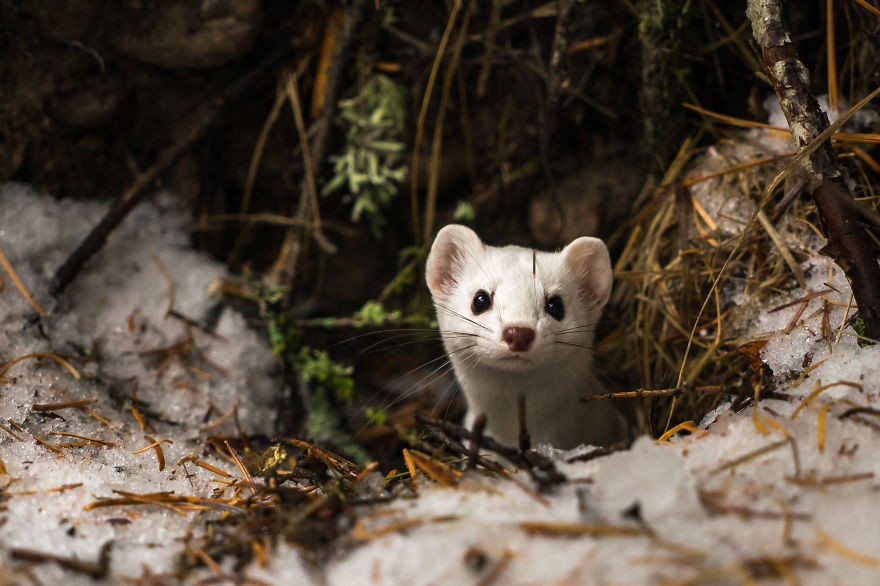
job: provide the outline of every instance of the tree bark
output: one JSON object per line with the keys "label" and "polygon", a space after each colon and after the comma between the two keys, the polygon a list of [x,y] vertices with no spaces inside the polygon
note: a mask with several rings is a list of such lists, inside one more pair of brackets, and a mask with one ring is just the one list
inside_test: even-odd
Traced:
{"label": "tree bark", "polygon": [[[852,202],[853,197],[845,182],[829,139],[803,161],[802,173],[819,213],[822,231],[828,242],[821,252],[832,258],[847,275],[868,337],[880,340],[880,266],[877,261],[875,246],[866,233]],[[789,125],[797,151],[801,152],[829,126],[828,116],[821,109],[809,86],[809,72],[798,57],[797,49],[784,22],[781,0],[748,0],[747,15],[752,25],[753,35],[761,51],[763,63]]]}

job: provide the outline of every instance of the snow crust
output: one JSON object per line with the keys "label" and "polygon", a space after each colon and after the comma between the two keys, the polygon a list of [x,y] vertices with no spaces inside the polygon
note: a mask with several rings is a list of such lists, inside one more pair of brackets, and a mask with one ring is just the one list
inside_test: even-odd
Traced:
{"label": "snow crust", "polygon": [[[567,461],[585,450],[557,455],[558,465],[571,481],[547,493],[538,493],[525,477],[512,481],[471,473],[456,487],[439,487],[422,477],[416,493],[385,505],[360,508],[358,529],[321,565],[293,544],[277,544],[264,567],[255,562],[239,577],[271,584],[387,585],[470,584],[586,584],[727,583],[876,584],[880,579],[880,507],[876,506],[880,471],[880,435],[870,414],[843,416],[851,408],[875,405],[880,387],[880,347],[859,347],[850,327],[841,329],[850,296],[845,278],[830,261],[815,255],[803,265],[810,292],[827,291],[809,301],[800,318],[793,320],[798,304],[771,313],[767,310],[804,298],[805,290],[782,291],[763,303],[744,303],[738,336],[768,340],[761,357],[772,370],[780,397],[737,412],[724,403],[700,423],[702,432],[661,442],[642,437],[627,451],[584,462]],[[0,189],[0,244],[51,317],[40,322],[30,319],[34,312],[7,283],[0,300],[0,361],[36,351],[96,356],[78,381],[52,361],[25,361],[9,370],[16,381],[0,386],[0,423],[13,422],[51,442],[66,440],[52,432],[100,433],[114,447],[85,447],[52,452],[21,431],[21,442],[0,430],[0,455],[7,469],[0,535],[0,567],[19,572],[25,563],[11,558],[12,548],[26,548],[94,562],[105,542],[114,541],[108,577],[97,581],[53,564],[36,564],[29,569],[43,584],[115,583],[150,572],[172,572],[180,559],[183,537],[194,528],[194,517],[152,507],[83,508],[118,489],[140,492],[169,490],[188,495],[209,495],[216,485],[206,470],[176,464],[195,449],[204,433],[197,431],[211,403],[222,411],[239,399],[242,425],[249,429],[271,429],[277,380],[269,349],[239,315],[225,309],[215,327],[223,340],[195,331],[196,344],[224,371],[192,382],[197,393],[173,385],[174,378],[192,375],[174,361],[160,378],[148,350],[167,346],[183,338],[181,322],[163,317],[168,301],[168,286],[153,258],[158,256],[176,283],[176,309],[195,319],[206,319],[214,306],[206,286],[223,268],[187,247],[184,214],[169,195],[159,195],[133,213],[57,307],[45,292],[52,272],[105,209],[103,204],[56,201],[17,184]],[[131,454],[148,443],[130,411],[132,392],[156,429],[152,436],[174,440],[164,445],[168,466],[160,473],[153,452]],[[93,409],[112,423],[102,427],[84,412],[67,408],[54,417],[32,411],[32,404],[94,398]],[[715,215],[727,196],[706,193],[705,207]],[[823,337],[822,321],[827,301],[832,335]],[[213,576],[207,568],[187,578],[187,584]],[[818,387],[843,382],[820,392],[808,405],[802,401]],[[236,475],[228,462],[206,457],[210,463]],[[818,436],[824,417],[824,446]],[[47,490],[82,483],[62,491]]]}
{"label": "snow crust", "polygon": [[[10,550],[23,548],[97,563],[100,547],[112,539],[108,584],[126,577],[140,577],[146,568],[162,574],[176,568],[191,518],[154,507],[110,507],[84,511],[84,507],[100,499],[117,497],[113,490],[141,493],[172,491],[181,495],[210,496],[217,485],[211,473],[192,464],[178,465],[180,458],[195,454],[212,465],[234,473],[228,462],[199,452],[207,433],[198,426],[217,417],[238,401],[241,427],[254,432],[272,430],[278,381],[276,363],[264,340],[236,313],[225,309],[214,327],[217,338],[193,328],[193,342],[205,356],[186,363],[171,359],[161,376],[157,374],[164,358],[158,350],[186,339],[187,330],[182,321],[165,317],[170,289],[155,259],[159,260],[175,283],[175,310],[193,320],[205,321],[216,303],[207,292],[209,283],[225,273],[221,265],[190,249],[186,233],[187,215],[171,195],[161,194],[134,210],[57,304],[46,291],[53,272],[103,214],[106,204],[54,200],[23,185],[7,184],[0,188],[0,245],[49,317],[37,322],[35,312],[7,281],[0,297],[0,362],[41,351],[89,358],[78,380],[51,360],[28,360],[12,366],[7,374],[14,382],[0,385],[0,422],[22,440],[0,430],[0,456],[9,474],[0,475],[4,511],[0,515],[0,567],[13,567]],[[51,564],[39,564],[30,570],[43,584],[86,584],[94,580]],[[34,403],[56,403],[85,399],[96,400],[89,408],[111,423],[105,425],[79,409],[65,409],[52,413],[31,411]],[[94,436],[113,445],[61,449],[59,454],[36,442],[30,433],[54,444],[77,439],[57,432]],[[132,454],[150,443],[145,434],[164,442],[165,470],[160,472],[154,450]],[[130,410],[133,403],[155,429],[142,431]],[[234,432],[229,422],[210,431],[215,434]],[[46,492],[68,485],[64,491]]]}

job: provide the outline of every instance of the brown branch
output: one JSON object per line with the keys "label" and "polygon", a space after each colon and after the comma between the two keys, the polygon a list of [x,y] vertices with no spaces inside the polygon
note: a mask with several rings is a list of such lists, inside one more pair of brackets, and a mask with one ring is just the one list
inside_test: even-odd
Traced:
{"label": "brown branch", "polygon": [[13,559],[37,563],[54,562],[63,568],[72,572],[84,574],[96,580],[101,580],[106,576],[110,563],[110,554],[113,543],[109,541],[104,543],[100,549],[97,562],[92,562],[71,558],[62,557],[53,553],[39,551],[26,548],[11,548],[10,555]]}
{"label": "brown branch", "polygon": [[[877,261],[875,247],[863,228],[860,216],[851,206],[840,202],[854,199],[844,181],[830,142],[826,139],[803,160],[802,172],[819,214],[823,233],[829,242],[821,251],[834,260],[847,275],[868,337],[880,340],[880,266]],[[798,152],[815,147],[814,142],[829,126],[827,115],[821,110],[815,97],[810,90],[808,70],[798,58],[797,49],[784,22],[781,0],[748,0],[747,15],[752,24],[753,35],[760,49],[764,65],[788,123]]]}

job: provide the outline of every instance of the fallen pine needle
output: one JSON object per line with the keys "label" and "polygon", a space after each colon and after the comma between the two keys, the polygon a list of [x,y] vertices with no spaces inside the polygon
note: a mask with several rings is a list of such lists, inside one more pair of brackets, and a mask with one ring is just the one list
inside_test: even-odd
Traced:
{"label": "fallen pine needle", "polygon": [[239,401],[237,397],[226,411],[216,419],[206,424],[200,426],[199,429],[203,431],[218,427],[228,419],[234,415],[239,405]]}
{"label": "fallen pine needle", "polygon": [[801,410],[807,406],[822,392],[830,388],[837,386],[848,386],[863,392],[862,385],[854,382],[841,380],[830,384],[818,386],[808,395],[801,402],[792,413],[791,418],[793,420],[797,417]]}
{"label": "fallen pine needle", "polygon": [[444,515],[432,517],[412,519],[407,519],[390,523],[383,527],[373,530],[367,530],[364,526],[368,518],[362,516],[356,523],[352,531],[352,537],[359,540],[372,540],[392,533],[409,529],[428,524],[454,521],[460,517],[453,515]]}
{"label": "fallen pine needle", "polygon": [[735,467],[748,461],[754,459],[771,452],[783,446],[791,441],[789,438],[785,438],[752,451],[725,463],[711,471],[710,476]]}
{"label": "fallen pine needle", "polygon": [[411,474],[414,484],[416,481],[416,469],[420,470],[434,480],[438,485],[446,487],[456,485],[463,476],[462,472],[454,469],[442,462],[417,450],[404,449],[403,452],[404,459]]}
{"label": "fallen pine needle", "polygon": [[853,549],[839,541],[833,538],[818,527],[815,527],[815,531],[822,546],[826,547],[829,551],[856,563],[871,567],[880,568],[880,559],[858,551]]}
{"label": "fallen pine needle", "polygon": [[76,400],[54,403],[36,403],[31,406],[33,411],[52,411],[69,408],[78,408],[88,406],[93,404],[97,401],[94,399],[83,399],[81,400]]}
{"label": "fallen pine needle", "polygon": [[0,265],[10,277],[14,285],[22,296],[42,317],[47,317],[48,313],[36,300],[31,294],[17,273],[1,246],[0,247]]}
{"label": "fallen pine needle", "polygon": [[145,431],[147,424],[145,420],[135,405],[132,405],[131,410],[133,416],[139,425],[141,429],[141,431]]}
{"label": "fallen pine needle", "polygon": [[36,352],[20,356],[3,364],[0,368],[0,377],[3,377],[13,365],[29,359],[49,359],[57,363],[70,372],[73,377],[78,380],[81,378],[79,371],[66,359],[54,353],[46,352]]}
{"label": "fallen pine needle", "polygon": [[[239,469],[245,482],[249,485],[253,487],[255,483],[250,473],[236,452],[231,446],[228,441],[224,440],[224,443],[228,451],[234,462]],[[256,495],[256,489],[252,488],[253,491]]]}
{"label": "fallen pine needle", "polygon": [[165,460],[164,453],[161,447],[162,442],[171,443],[171,440],[165,439],[158,441],[151,437],[152,436],[144,435],[145,439],[152,443],[131,453],[134,455],[140,454],[148,450],[153,449],[156,455],[160,472],[164,470],[165,464]]}
{"label": "fallen pine needle", "polygon": [[154,505],[169,509],[183,516],[188,512],[215,509],[234,512],[244,509],[245,500],[238,498],[219,498],[178,495],[170,491],[138,494],[120,490],[112,490],[121,498],[103,498],[86,505],[83,510],[87,511],[99,508],[126,505]]}
{"label": "fallen pine needle", "polygon": [[27,432],[40,444],[52,451],[60,455],[64,452],[56,445],[44,439],[29,431]]}
{"label": "fallen pine needle", "polygon": [[194,463],[198,466],[210,471],[222,477],[227,478],[231,478],[232,475],[218,467],[210,464],[201,460],[195,460]]}
{"label": "fallen pine needle", "polygon": [[18,435],[11,430],[11,429],[6,426],[2,424],[0,424],[0,429],[1,429],[11,436],[11,437],[17,441],[23,441],[23,438]]}
{"label": "fallen pine needle", "polygon": [[352,480],[356,479],[362,469],[354,463],[338,455],[323,449],[306,441],[295,438],[285,437],[282,441],[306,450],[309,456],[319,458],[325,465]]}
{"label": "fallen pine needle", "polygon": [[824,403],[820,409],[817,418],[817,446],[820,453],[824,452],[826,435],[826,419],[830,404]]}
{"label": "fallen pine needle", "polygon": [[54,435],[66,437],[71,437],[83,440],[90,444],[103,447],[112,447],[116,445],[115,443],[96,438],[69,432],[51,432],[50,435]]}
{"label": "fallen pine needle", "polygon": [[58,493],[81,487],[85,483],[79,482],[77,483],[71,483],[47,489],[38,490],[16,491],[5,491],[4,494],[7,495],[23,496],[47,493]]}
{"label": "fallen pine needle", "polygon": [[681,431],[687,431],[693,434],[700,434],[700,437],[708,435],[708,431],[699,429],[696,425],[694,421],[685,421],[669,429],[660,436],[657,441],[663,442],[667,441],[677,433]]}
{"label": "fallen pine needle", "polygon": [[107,426],[112,426],[111,420],[110,421],[94,411],[92,409],[84,408],[85,413],[103,424]]}
{"label": "fallen pine needle", "polygon": [[574,537],[587,536],[598,537],[621,536],[645,536],[649,535],[641,528],[621,526],[571,522],[572,523],[560,522],[526,521],[519,524],[520,528],[530,534],[557,537]]}
{"label": "fallen pine needle", "polygon": [[222,575],[223,573],[222,569],[218,563],[208,554],[200,548],[187,544],[185,547],[191,554],[198,558],[216,575]]}
{"label": "fallen pine needle", "polygon": [[493,567],[480,581],[476,586],[490,586],[496,583],[509,566],[515,554],[511,549],[505,547],[498,562]]}

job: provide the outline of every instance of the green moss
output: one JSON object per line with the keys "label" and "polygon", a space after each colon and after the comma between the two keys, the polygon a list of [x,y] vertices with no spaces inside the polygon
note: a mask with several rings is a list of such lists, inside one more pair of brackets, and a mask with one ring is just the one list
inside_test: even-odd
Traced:
{"label": "green moss", "polygon": [[351,219],[358,222],[363,216],[367,219],[375,236],[380,237],[384,221],[384,210],[398,193],[398,185],[406,175],[406,169],[401,163],[406,145],[404,141],[406,126],[406,96],[403,90],[387,76],[376,74],[369,78],[354,98],[339,102],[339,117],[338,124],[346,129],[346,142],[341,153],[331,158],[334,163],[333,175],[321,191],[325,196],[338,192],[342,194],[343,201],[351,205]]}

